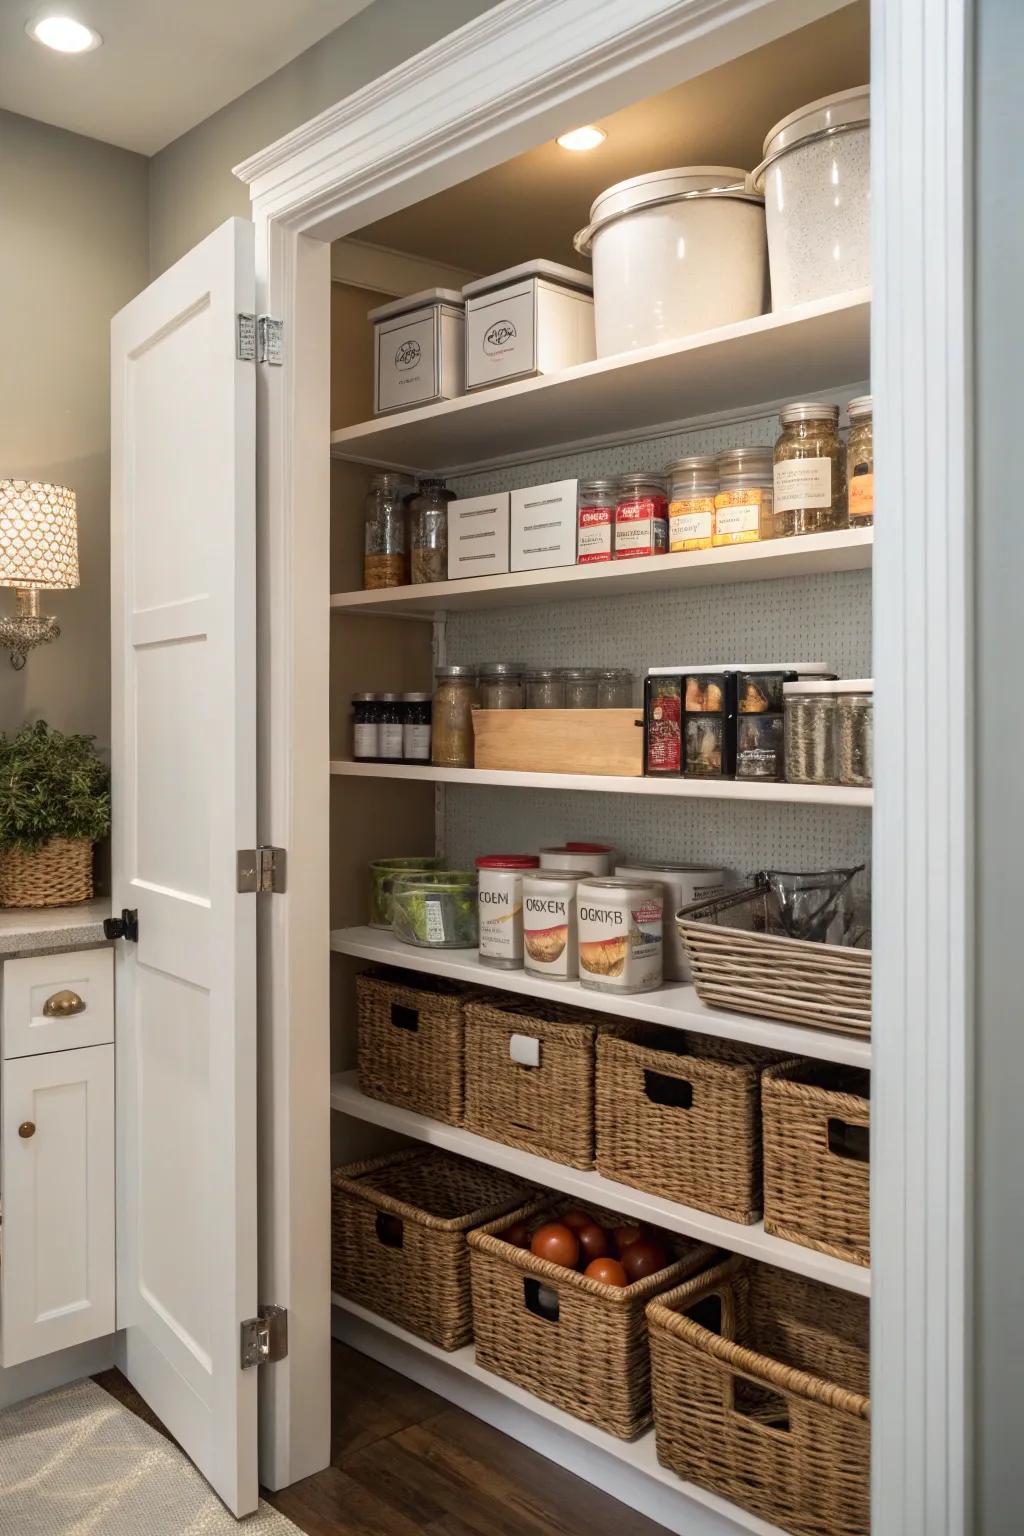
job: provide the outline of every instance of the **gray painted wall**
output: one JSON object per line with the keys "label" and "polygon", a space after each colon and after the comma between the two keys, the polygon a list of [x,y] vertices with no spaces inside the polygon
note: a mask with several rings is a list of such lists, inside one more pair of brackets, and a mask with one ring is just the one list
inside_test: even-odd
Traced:
{"label": "gray painted wall", "polygon": [[231,174],[231,167],[498,3],[492,0],[377,0],[369,7],[286,66],[159,152],[150,162],[150,275],[155,277],[227,217],[249,215],[248,189]]}
{"label": "gray painted wall", "polygon": [[975,260],[976,292],[976,667],[978,685],[976,820],[976,1175],[973,1188],[977,1246],[975,1278],[976,1478],[975,1529],[978,1536],[1016,1536],[1024,1526],[1019,1483],[1024,1446],[1024,1012],[1020,965],[1024,812],[1024,716],[1009,685],[1024,653],[1024,512],[1013,482],[1022,400],[1024,233],[1024,104],[1018,67],[1024,54],[1024,7],[1019,0],[977,0],[977,152]]}
{"label": "gray painted wall", "polygon": [[[25,669],[17,674],[0,652],[0,731],[16,730],[27,717],[44,717],[56,728],[94,733],[103,746],[109,745],[110,693],[109,586],[109,320],[147,281],[147,162],[144,157],[0,111],[0,285],[4,314],[3,358],[0,364],[0,477],[50,480],[71,486],[78,494],[81,589],[44,597],[44,611],[55,613],[63,628],[62,638],[30,654]],[[13,609],[13,593],[0,591],[0,609]]]}

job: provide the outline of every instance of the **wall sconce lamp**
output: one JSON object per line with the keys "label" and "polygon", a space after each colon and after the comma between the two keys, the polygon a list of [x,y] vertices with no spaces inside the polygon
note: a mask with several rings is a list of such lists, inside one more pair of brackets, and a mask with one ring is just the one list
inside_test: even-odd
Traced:
{"label": "wall sconce lamp", "polygon": [[76,493],[65,486],[21,480],[0,479],[0,586],[15,589],[16,609],[14,616],[0,615],[0,648],[9,648],[12,668],[19,670],[25,666],[28,650],[58,638],[61,631],[55,618],[41,614],[40,593],[44,590],[67,590],[79,587]]}

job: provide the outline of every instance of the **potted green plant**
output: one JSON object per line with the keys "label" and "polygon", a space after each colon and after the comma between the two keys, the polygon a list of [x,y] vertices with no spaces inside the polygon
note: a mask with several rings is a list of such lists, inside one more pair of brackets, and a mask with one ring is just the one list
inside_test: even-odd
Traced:
{"label": "potted green plant", "polygon": [[93,894],[93,845],[110,831],[110,772],[95,750],[93,737],[50,730],[44,720],[23,726],[14,736],[0,735],[0,907],[36,907],[69,904],[89,899]]}

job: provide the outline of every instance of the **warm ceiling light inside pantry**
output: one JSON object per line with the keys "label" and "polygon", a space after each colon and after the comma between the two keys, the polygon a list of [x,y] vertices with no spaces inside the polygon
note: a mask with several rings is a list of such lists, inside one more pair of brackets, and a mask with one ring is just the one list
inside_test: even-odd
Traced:
{"label": "warm ceiling light inside pantry", "polygon": [[560,147],[573,151],[584,151],[596,148],[608,137],[604,131],[593,125],[587,125],[568,132],[558,137],[556,141]]}
{"label": "warm ceiling light inside pantry", "polygon": [[33,39],[47,47],[63,53],[74,54],[89,51],[100,46],[103,40],[97,31],[73,18],[61,15],[50,15],[30,21],[25,29]]}

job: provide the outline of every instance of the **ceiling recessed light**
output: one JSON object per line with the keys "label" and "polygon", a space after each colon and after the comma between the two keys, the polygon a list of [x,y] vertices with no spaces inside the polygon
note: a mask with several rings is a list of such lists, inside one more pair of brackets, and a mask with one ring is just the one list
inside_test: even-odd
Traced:
{"label": "ceiling recessed light", "polygon": [[587,125],[568,132],[558,137],[557,142],[560,147],[573,151],[583,151],[595,149],[607,138],[606,133],[598,127],[591,125]]}
{"label": "ceiling recessed light", "polygon": [[75,54],[93,50],[101,45],[102,39],[97,31],[73,18],[62,15],[48,15],[29,22],[26,27],[29,36],[44,46],[63,53]]}

